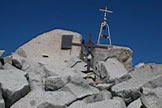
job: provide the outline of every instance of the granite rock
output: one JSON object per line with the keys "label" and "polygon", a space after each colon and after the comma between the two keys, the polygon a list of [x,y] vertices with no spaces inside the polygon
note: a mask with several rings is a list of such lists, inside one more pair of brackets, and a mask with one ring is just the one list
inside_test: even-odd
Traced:
{"label": "granite rock", "polygon": [[5,102],[6,108],[9,108],[13,103],[17,101],[23,97],[27,94],[28,94],[30,90],[29,85],[27,81],[27,80],[24,75],[25,75],[22,71],[15,69],[11,69],[9,70],[0,70],[0,82],[2,86],[3,95]]}

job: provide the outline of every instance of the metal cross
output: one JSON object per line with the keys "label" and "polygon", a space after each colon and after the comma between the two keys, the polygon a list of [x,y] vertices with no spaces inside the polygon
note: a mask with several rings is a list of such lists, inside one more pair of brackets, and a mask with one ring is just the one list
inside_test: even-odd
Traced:
{"label": "metal cross", "polygon": [[[77,46],[81,46],[81,50],[80,59],[81,59],[87,62],[87,71],[85,72],[90,72],[91,63],[90,65],[90,63],[91,59],[88,59],[88,55],[91,55],[93,58],[94,56],[92,53],[93,49],[96,48],[108,49],[108,47],[106,46],[94,45],[91,39],[91,34],[89,34],[88,42],[86,43],[85,44],[83,39],[81,44],[79,43],[72,43],[72,45]],[[84,55],[85,48],[87,51],[87,55]],[[84,57],[87,57],[87,60],[84,59]]]}
{"label": "metal cross", "polygon": [[107,13],[113,14],[112,13],[114,12],[109,10],[108,9],[106,5],[105,9],[98,9],[103,12],[104,12],[104,17],[107,18]]}
{"label": "metal cross", "polygon": [[[108,10],[107,6],[106,5],[105,9],[98,9],[103,12],[104,12],[104,19],[102,23],[101,24],[99,35],[97,44],[100,44],[100,42],[102,38],[109,39],[109,44],[112,45],[111,40],[110,31],[109,26],[107,22],[107,13],[111,13],[109,14],[114,13],[112,11]],[[109,34],[102,34],[105,28],[107,28],[107,33]]]}

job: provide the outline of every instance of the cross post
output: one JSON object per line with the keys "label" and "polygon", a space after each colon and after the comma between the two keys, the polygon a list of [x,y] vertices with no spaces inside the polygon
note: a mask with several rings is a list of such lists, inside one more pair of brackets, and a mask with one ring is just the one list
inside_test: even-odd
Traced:
{"label": "cross post", "polygon": [[[91,55],[93,58],[94,56],[92,53],[93,49],[97,48],[108,49],[108,47],[106,46],[102,46],[93,44],[91,37],[91,32],[89,35],[88,42],[86,43],[85,44],[83,39],[82,42],[83,43],[72,43],[73,46],[81,46],[80,60],[81,58],[84,62],[85,60],[87,64],[87,68],[86,73],[89,72],[90,72],[91,62],[90,64],[91,58],[89,60],[88,56]],[[87,55],[84,54],[86,48],[87,52]],[[84,57],[86,57],[87,60],[86,61]]]}

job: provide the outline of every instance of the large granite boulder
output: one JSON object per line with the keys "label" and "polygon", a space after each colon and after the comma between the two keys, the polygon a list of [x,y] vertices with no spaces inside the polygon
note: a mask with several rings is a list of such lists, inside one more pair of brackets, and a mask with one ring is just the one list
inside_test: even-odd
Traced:
{"label": "large granite boulder", "polygon": [[142,87],[153,87],[151,88],[161,87],[162,81],[162,70],[161,65],[156,65],[152,64],[154,65],[147,65],[143,67],[135,69],[134,71],[130,73],[130,74],[132,78],[128,80],[118,84],[112,87],[112,91],[114,94],[124,98],[127,104],[128,104],[134,100],[135,100],[141,96]]}
{"label": "large granite boulder", "polygon": [[94,58],[92,58],[92,64],[95,69],[96,62],[97,63],[99,61],[104,61],[108,59],[109,58],[116,57],[120,62],[124,64],[125,68],[129,71],[131,71],[133,69],[132,62],[132,58],[133,52],[130,48],[117,46],[114,46],[107,49],[97,48],[93,51]]}
{"label": "large granite boulder", "polygon": [[6,108],[8,108],[14,103],[23,97],[27,94],[28,94],[30,90],[28,82],[24,75],[24,72],[16,69],[11,69],[9,70],[0,70],[0,83],[2,86],[3,95],[5,102]]}
{"label": "large granite boulder", "polygon": [[144,107],[145,106],[147,108],[162,108],[162,87],[158,87],[153,89],[154,88],[147,88],[143,87],[143,93],[141,97],[141,101]]}
{"label": "large granite boulder", "polygon": [[119,79],[127,75],[128,73],[128,72],[122,63],[121,63],[115,58],[110,58],[105,62],[103,62],[101,61],[96,64],[96,67],[95,72],[98,77],[103,81],[110,82],[116,79]]}
{"label": "large granite boulder", "polygon": [[76,100],[74,96],[74,95],[67,91],[59,91],[51,92],[47,92],[40,90],[34,90],[36,91],[32,91],[26,96],[17,102],[13,105],[12,104],[11,108],[66,108],[66,106]]}
{"label": "large granite boulder", "polygon": [[65,61],[70,59],[70,58],[79,56],[80,52],[80,47],[76,46],[72,46],[72,49],[66,50],[61,49],[62,35],[73,35],[73,39],[72,42],[79,43],[81,42],[81,38],[82,38],[80,34],[74,32],[63,30],[57,29],[40,35],[19,48],[20,49],[17,49],[16,53],[21,55],[22,56],[32,60],[38,62],[45,64],[61,65],[65,65]]}

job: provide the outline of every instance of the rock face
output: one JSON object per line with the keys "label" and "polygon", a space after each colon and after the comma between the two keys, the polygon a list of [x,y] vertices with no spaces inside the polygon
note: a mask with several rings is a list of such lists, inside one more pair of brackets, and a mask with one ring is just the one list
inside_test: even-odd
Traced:
{"label": "rock face", "polygon": [[3,96],[6,104],[6,108],[8,108],[14,103],[27,94],[30,90],[29,85],[24,75],[23,71],[18,70],[14,69],[9,69],[11,70],[0,70],[0,83],[2,86]]}
{"label": "rock face", "polygon": [[93,53],[94,54],[94,58],[92,60],[92,64],[94,68],[96,64],[98,61],[104,61],[108,59],[109,58],[116,57],[120,62],[124,64],[125,68],[129,71],[131,71],[133,68],[132,63],[132,59],[133,51],[130,49],[126,47],[113,46],[113,48],[106,49],[96,48]]}
{"label": "rock face", "polygon": [[[72,57],[74,57],[79,56],[80,52],[80,47],[74,46],[73,45],[71,50],[61,50],[62,35],[73,35],[73,39],[72,42],[79,43],[80,43],[81,39],[81,35],[77,33],[69,31],[64,30],[60,30],[59,29],[46,33],[45,33],[35,38],[29,42],[22,46],[18,49],[17,49],[16,53],[20,54],[21,56],[26,57],[35,61],[38,62],[45,64],[62,65],[66,64],[64,62]],[[43,57],[43,55],[45,55],[48,57]]]}

